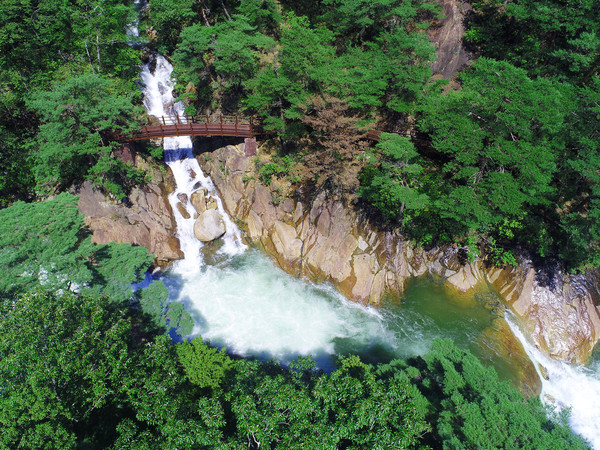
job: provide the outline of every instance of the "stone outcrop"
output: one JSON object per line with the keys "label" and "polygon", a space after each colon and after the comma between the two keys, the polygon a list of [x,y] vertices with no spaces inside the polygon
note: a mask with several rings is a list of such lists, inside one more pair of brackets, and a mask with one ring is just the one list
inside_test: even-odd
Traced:
{"label": "stone outcrop", "polygon": [[471,57],[462,44],[462,40],[465,30],[464,21],[465,15],[471,8],[469,4],[459,0],[438,0],[443,8],[443,13],[445,17],[439,23],[432,26],[427,33],[431,42],[436,46],[436,60],[431,64],[432,70],[434,75],[440,75],[444,78],[448,79],[452,79],[456,73],[466,65]]}
{"label": "stone outcrop", "polygon": [[91,182],[87,181],[74,192],[79,198],[79,210],[85,217],[85,222],[93,232],[91,241],[101,244],[113,242],[144,246],[155,255],[155,265],[165,266],[174,260],[181,259],[183,255],[179,248],[179,242],[175,236],[176,225],[167,196],[172,182],[165,178],[159,169],[148,167],[138,156],[136,164],[151,173],[152,181],[142,188],[134,188],[130,194],[127,203],[131,206],[112,200],[100,191],[94,188]]}
{"label": "stone outcrop", "polygon": [[600,313],[596,306],[600,297],[596,276],[578,277],[560,275],[554,284],[548,284],[527,264],[517,268],[505,269],[486,268],[481,261],[464,264],[459,256],[460,249],[450,246],[446,248],[427,251],[414,247],[396,232],[377,230],[353,208],[335,197],[317,196],[310,205],[288,198],[282,198],[275,188],[271,189],[259,183],[252,159],[246,158],[241,148],[230,146],[216,151],[208,158],[198,157],[200,163],[216,185],[226,210],[237,223],[242,223],[247,239],[264,249],[287,272],[316,281],[330,281],[347,297],[359,302],[378,306],[384,293],[401,294],[408,278],[431,274],[442,277],[449,287],[465,292],[482,285],[490,285],[500,293],[507,304],[521,320],[539,346],[555,357],[568,361],[584,362],[600,335]]}
{"label": "stone outcrop", "polygon": [[226,231],[225,224],[222,217],[216,209],[208,209],[199,215],[194,225],[194,233],[197,239],[203,242],[210,242],[224,235]]}
{"label": "stone outcrop", "polygon": [[585,275],[573,275],[557,272],[549,280],[542,272],[534,270],[527,262],[516,268],[490,269],[486,271],[486,279],[494,286],[514,312],[519,317],[536,344],[552,356],[565,361],[584,362],[600,337],[600,318],[598,305],[600,304],[599,275],[596,270]]}

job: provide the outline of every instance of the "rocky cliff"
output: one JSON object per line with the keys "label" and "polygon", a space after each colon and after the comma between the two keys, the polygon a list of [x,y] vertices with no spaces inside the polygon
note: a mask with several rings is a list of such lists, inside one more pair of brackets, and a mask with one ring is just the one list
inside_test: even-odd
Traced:
{"label": "rocky cliff", "polygon": [[408,279],[429,273],[442,277],[450,287],[465,292],[487,284],[497,291],[522,322],[538,345],[554,357],[569,361],[584,362],[600,336],[599,292],[597,274],[576,277],[558,273],[551,283],[527,263],[517,268],[487,268],[479,261],[462,265],[457,247],[429,250],[415,248],[398,233],[376,229],[354,209],[336,197],[317,196],[310,205],[282,196],[276,187],[269,188],[259,182],[253,159],[245,157],[241,148],[229,146],[198,157],[202,168],[213,180],[221,196],[225,208],[235,221],[241,224],[248,240],[264,249],[287,272],[316,281],[330,281],[348,298],[362,303],[379,304],[384,293],[401,294]]}
{"label": "rocky cliff", "polygon": [[434,75],[440,75],[444,78],[448,79],[452,79],[458,71],[464,67],[470,60],[470,54],[465,50],[462,40],[465,31],[465,27],[464,23],[466,14],[471,8],[468,3],[458,0],[437,0],[443,9],[444,18],[437,23],[432,24],[427,33],[430,40],[436,47],[436,59],[431,65],[432,71]]}
{"label": "rocky cliff", "polygon": [[137,166],[144,169],[150,174],[151,180],[148,184],[142,187],[133,189],[125,203],[113,201],[101,192],[93,187],[92,183],[88,181],[73,192],[79,196],[79,208],[81,213],[85,215],[85,222],[93,232],[92,241],[96,243],[106,243],[113,242],[144,246],[155,255],[155,264],[159,266],[165,266],[174,260],[181,259],[183,255],[179,248],[179,242],[175,236],[176,225],[167,196],[172,189],[173,182],[156,167],[152,167],[145,163],[141,158],[137,157],[135,162]]}

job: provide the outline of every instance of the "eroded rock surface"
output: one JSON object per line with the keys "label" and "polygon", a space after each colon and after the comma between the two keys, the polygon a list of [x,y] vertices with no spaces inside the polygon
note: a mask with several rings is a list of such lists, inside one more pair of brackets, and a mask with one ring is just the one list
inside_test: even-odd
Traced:
{"label": "eroded rock surface", "polygon": [[[111,200],[100,191],[94,188],[91,182],[87,181],[74,193],[79,195],[79,208],[81,213],[85,215],[85,222],[93,232],[91,241],[101,244],[113,242],[144,246],[155,255],[155,265],[164,266],[175,260],[182,259],[183,255],[179,248],[179,240],[175,237],[176,225],[169,202],[167,197],[170,183],[159,171],[144,167],[152,173],[152,181],[142,188],[134,188],[129,197],[130,206]],[[138,159],[137,166],[143,166],[144,162]]]}
{"label": "eroded rock surface", "polygon": [[466,65],[470,59],[470,55],[464,48],[462,44],[462,40],[465,30],[464,21],[465,15],[471,7],[468,3],[458,0],[441,0],[437,1],[442,5],[445,18],[441,20],[439,24],[432,26],[427,33],[431,42],[436,46],[436,59],[431,65],[433,73],[441,76],[447,79],[452,79],[456,73]]}
{"label": "eroded rock surface", "polygon": [[209,209],[200,214],[194,225],[194,233],[197,239],[203,242],[210,242],[224,235],[226,231],[225,224],[222,217],[216,209]]}
{"label": "eroded rock surface", "polygon": [[213,153],[209,160],[202,155],[198,159],[206,173],[210,175],[220,194],[226,210],[237,223],[242,223],[247,239],[263,248],[287,272],[313,280],[332,282],[345,296],[359,302],[378,305],[384,293],[401,294],[408,279],[430,273],[444,278],[449,287],[465,292],[487,284],[494,287],[527,328],[537,344],[551,355],[564,360],[584,362],[600,336],[600,313],[597,307],[600,297],[597,275],[592,274],[576,277],[561,274],[553,285],[544,282],[529,265],[508,269],[487,268],[479,261],[462,265],[456,246],[426,251],[421,248],[413,248],[399,233],[376,230],[352,208],[336,198],[319,195],[310,206],[289,198],[281,199],[277,192],[259,183],[251,159],[247,158],[239,147],[226,147]]}

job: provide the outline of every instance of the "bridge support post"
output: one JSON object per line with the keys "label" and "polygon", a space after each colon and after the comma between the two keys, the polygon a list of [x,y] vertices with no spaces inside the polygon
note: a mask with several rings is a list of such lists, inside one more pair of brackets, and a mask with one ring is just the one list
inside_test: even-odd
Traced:
{"label": "bridge support post", "polygon": [[255,156],[257,152],[257,146],[256,139],[254,138],[245,138],[244,143],[244,152],[246,157]]}

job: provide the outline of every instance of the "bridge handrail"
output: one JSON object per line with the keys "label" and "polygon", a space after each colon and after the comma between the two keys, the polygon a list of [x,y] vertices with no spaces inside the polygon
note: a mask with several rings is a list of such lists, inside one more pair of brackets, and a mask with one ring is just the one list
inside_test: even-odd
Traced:
{"label": "bridge handrail", "polygon": [[227,115],[217,114],[210,115],[206,114],[202,115],[190,116],[186,114],[179,114],[176,116],[163,116],[159,117],[153,116],[147,116],[147,125],[161,125],[165,126],[170,125],[191,124],[202,124],[206,123],[211,124],[226,124],[251,125],[258,122],[253,117],[249,117],[237,115]]}
{"label": "bridge handrail", "polygon": [[[259,120],[255,120],[252,116],[248,118],[237,115],[230,116],[219,114],[208,114],[192,116],[183,114],[173,117],[165,117],[147,116],[147,124],[142,125],[139,131],[126,134],[115,133],[115,138],[122,142],[128,142],[136,140],[152,139],[173,136],[223,136],[250,137],[265,133]],[[378,130],[370,130],[364,135],[367,139],[379,141],[382,132]]]}

